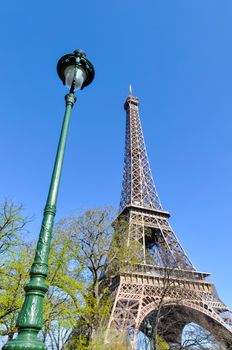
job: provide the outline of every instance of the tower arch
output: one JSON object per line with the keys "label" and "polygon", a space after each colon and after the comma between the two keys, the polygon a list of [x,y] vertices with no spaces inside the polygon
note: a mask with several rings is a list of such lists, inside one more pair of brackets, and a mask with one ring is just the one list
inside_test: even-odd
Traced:
{"label": "tower arch", "polygon": [[[158,334],[162,336],[166,341],[171,343],[180,342],[183,330],[185,326],[194,323],[206,330],[213,336],[215,340],[223,342],[232,346],[232,337],[231,330],[227,323],[218,317],[217,313],[212,310],[209,310],[210,307],[206,304],[199,305],[190,301],[171,301],[163,306],[165,310],[166,318],[162,317],[162,321],[158,320]],[[145,321],[150,319],[150,323],[157,322],[156,317],[157,310],[159,306],[156,300],[146,305],[141,311],[136,324],[134,326],[134,337],[132,340],[132,344],[136,344],[138,333],[143,330]],[[226,348],[230,350],[230,347]]]}

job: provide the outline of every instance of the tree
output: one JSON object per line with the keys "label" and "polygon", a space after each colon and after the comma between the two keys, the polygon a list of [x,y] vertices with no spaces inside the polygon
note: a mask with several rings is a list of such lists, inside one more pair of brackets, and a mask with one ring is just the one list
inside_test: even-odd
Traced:
{"label": "tree", "polygon": [[[106,271],[102,271],[107,257],[112,249],[112,236],[113,230],[111,224],[113,220],[114,213],[111,208],[89,210],[78,217],[68,218],[60,221],[56,226],[49,259],[49,271],[48,282],[50,286],[44,304],[44,326],[40,335],[50,349],[61,349],[72,331],[72,337],[78,345],[78,349],[86,349],[93,340],[98,328],[105,323],[111,309],[108,285],[103,283],[106,278]],[[18,313],[21,308],[24,297],[23,287],[28,277],[28,272],[34,252],[34,244],[29,244],[25,247],[20,241],[20,237],[12,236],[12,245],[17,244],[13,240],[17,238],[18,250],[17,255],[14,251],[10,254],[5,255],[3,270],[4,277],[0,283],[0,315],[1,319],[0,334],[12,337],[15,330],[15,323]]]}
{"label": "tree", "polygon": [[[0,336],[7,336],[10,340],[16,331],[15,325],[17,316],[20,309],[22,305],[24,298],[24,292],[23,288],[26,282],[28,275],[28,271],[32,260],[33,252],[29,244],[23,246],[19,244],[18,237],[17,240],[17,252],[13,251],[9,252],[8,253],[7,259],[5,259],[4,264],[1,270],[0,289]],[[12,240],[12,246],[14,246],[14,242]]]}
{"label": "tree", "polygon": [[110,315],[113,300],[110,297],[110,289],[111,281],[117,273],[122,261],[127,261],[128,265],[138,262],[137,251],[138,242],[133,242],[133,249],[126,244],[125,223],[121,221],[114,221],[115,216],[115,212],[111,207],[106,207],[102,209],[99,208],[86,211],[83,215],[62,220],[58,225],[57,230],[62,233],[71,237],[73,249],[77,251],[77,260],[82,271],[81,276],[85,286],[82,296],[83,300],[83,307],[79,314],[75,327],[70,337],[66,347],[70,349],[91,349],[92,344],[96,341],[96,337],[99,338],[99,328],[102,334]]}
{"label": "tree", "polygon": [[83,215],[62,220],[57,226],[57,230],[64,235],[70,236],[73,248],[76,252],[76,258],[79,267],[82,271],[81,276],[84,286],[81,298],[83,301],[83,305],[79,312],[75,328],[69,340],[69,344],[70,348],[87,349],[97,331],[97,329],[103,325],[110,312],[111,304],[108,297],[109,293],[108,286],[103,286],[103,271],[108,253],[111,247],[112,235],[113,231],[111,225],[114,215],[112,208],[105,208],[103,209],[95,209],[86,211]]}
{"label": "tree", "polygon": [[173,347],[172,346],[171,350],[192,350],[196,349],[207,350],[223,350],[223,346],[219,344],[219,342],[214,339],[209,331],[198,325],[193,323],[191,323],[186,326],[183,332],[182,341],[177,344]]}
{"label": "tree", "polygon": [[[60,350],[67,339],[77,320],[77,316],[80,312],[80,296],[83,291],[83,284],[80,280],[80,271],[75,259],[76,253],[73,249],[69,236],[63,236],[57,233],[53,241],[49,262],[49,271],[48,284],[50,285],[49,290],[45,299],[43,312],[44,318],[44,326],[41,333],[41,336],[50,349],[55,349]],[[17,252],[13,251],[9,253],[4,261],[0,283],[0,336],[6,336],[11,339],[16,331],[15,325],[18,313],[22,306],[24,298],[24,292],[23,288],[26,283],[34,254],[34,243],[23,244],[18,241]]]}
{"label": "tree", "polygon": [[72,245],[71,237],[68,235],[64,235],[60,232],[57,231],[53,240],[49,260],[49,274],[48,278],[49,290],[45,299],[44,310],[44,325],[42,332],[43,341],[47,344],[49,348],[60,350],[66,341],[76,323],[78,315],[81,309],[81,296],[84,289],[80,276],[81,270],[76,259],[77,250]]}
{"label": "tree", "polygon": [[105,329],[98,329],[97,333],[96,333],[94,338],[90,345],[89,350],[129,350],[130,346],[127,332],[119,332],[115,329],[111,329],[108,333],[107,341],[106,342],[105,335]]}
{"label": "tree", "polygon": [[6,199],[3,203],[0,203],[0,335],[4,336],[12,337],[15,330],[15,318],[22,301],[24,293],[22,287],[25,282],[27,273],[26,270],[28,259],[30,253],[26,249],[26,244],[24,250],[21,250],[20,244],[21,244],[22,235],[26,230],[26,225],[32,219],[29,217],[24,215],[22,205],[18,205]]}
{"label": "tree", "polygon": [[17,205],[10,201],[7,200],[0,204],[0,256],[8,252],[12,248],[16,246],[19,242],[19,234],[25,229],[26,225],[30,220],[30,218],[23,215],[23,209],[22,205]]}

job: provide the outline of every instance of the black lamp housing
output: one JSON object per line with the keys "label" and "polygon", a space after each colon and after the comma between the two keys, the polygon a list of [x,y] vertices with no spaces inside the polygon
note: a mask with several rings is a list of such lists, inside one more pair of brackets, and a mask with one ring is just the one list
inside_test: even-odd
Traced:
{"label": "black lamp housing", "polygon": [[83,82],[82,87],[81,85],[81,90],[92,82],[94,78],[95,73],[94,68],[92,64],[86,57],[86,56],[85,52],[80,49],[77,50],[76,49],[73,53],[67,54],[65,55],[60,58],[57,64],[57,72],[64,85],[65,85],[65,77],[64,72],[67,67],[71,65],[77,65],[84,70],[85,74],[86,74],[86,78]]}

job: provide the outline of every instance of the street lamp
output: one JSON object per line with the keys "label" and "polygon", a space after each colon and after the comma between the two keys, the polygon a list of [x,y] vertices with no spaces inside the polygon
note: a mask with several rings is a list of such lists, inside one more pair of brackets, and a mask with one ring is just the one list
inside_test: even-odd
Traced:
{"label": "street lamp", "polygon": [[65,97],[66,104],[64,118],[62,127],[55,161],[50,185],[47,200],[45,207],[41,228],[34,259],[30,272],[30,280],[25,287],[25,298],[24,303],[18,317],[16,324],[18,330],[18,334],[16,338],[7,342],[2,349],[5,350],[45,350],[47,349],[43,342],[37,338],[38,333],[42,328],[43,319],[42,314],[44,297],[49,287],[45,283],[48,272],[48,260],[50,249],[52,231],[56,212],[56,205],[64,154],[70,118],[71,110],[76,100],[74,93],[77,89],[82,89],[91,83],[94,77],[94,67],[86,57],[85,53],[81,50],[75,50],[75,51],[60,58],[57,65],[57,72],[64,85],[69,88],[69,92]]}

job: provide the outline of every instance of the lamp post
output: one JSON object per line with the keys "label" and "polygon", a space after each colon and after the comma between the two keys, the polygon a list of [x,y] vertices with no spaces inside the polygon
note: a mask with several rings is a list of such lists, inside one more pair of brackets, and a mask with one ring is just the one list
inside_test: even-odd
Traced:
{"label": "lamp post", "polygon": [[16,338],[7,342],[2,349],[5,350],[45,350],[47,349],[43,342],[37,338],[38,333],[42,328],[43,319],[42,314],[44,297],[49,287],[45,283],[48,272],[48,260],[50,249],[51,238],[55,214],[56,214],[56,205],[64,154],[69,124],[70,118],[71,110],[76,100],[74,93],[77,89],[82,89],[91,83],[94,77],[94,67],[86,57],[85,53],[81,50],[77,50],[72,53],[64,56],[58,61],[57,68],[58,74],[64,85],[69,88],[69,92],[65,97],[66,105],[63,123],[62,127],[55,161],[50,185],[47,200],[45,207],[41,228],[34,259],[30,272],[30,280],[25,287],[25,298],[24,303],[18,317],[16,324],[18,330],[18,334]]}
{"label": "lamp post", "polygon": [[153,350],[154,349],[153,336],[153,329],[149,319],[145,321],[146,333],[146,335],[148,339],[148,344],[146,345],[148,345],[147,349],[149,350]]}

